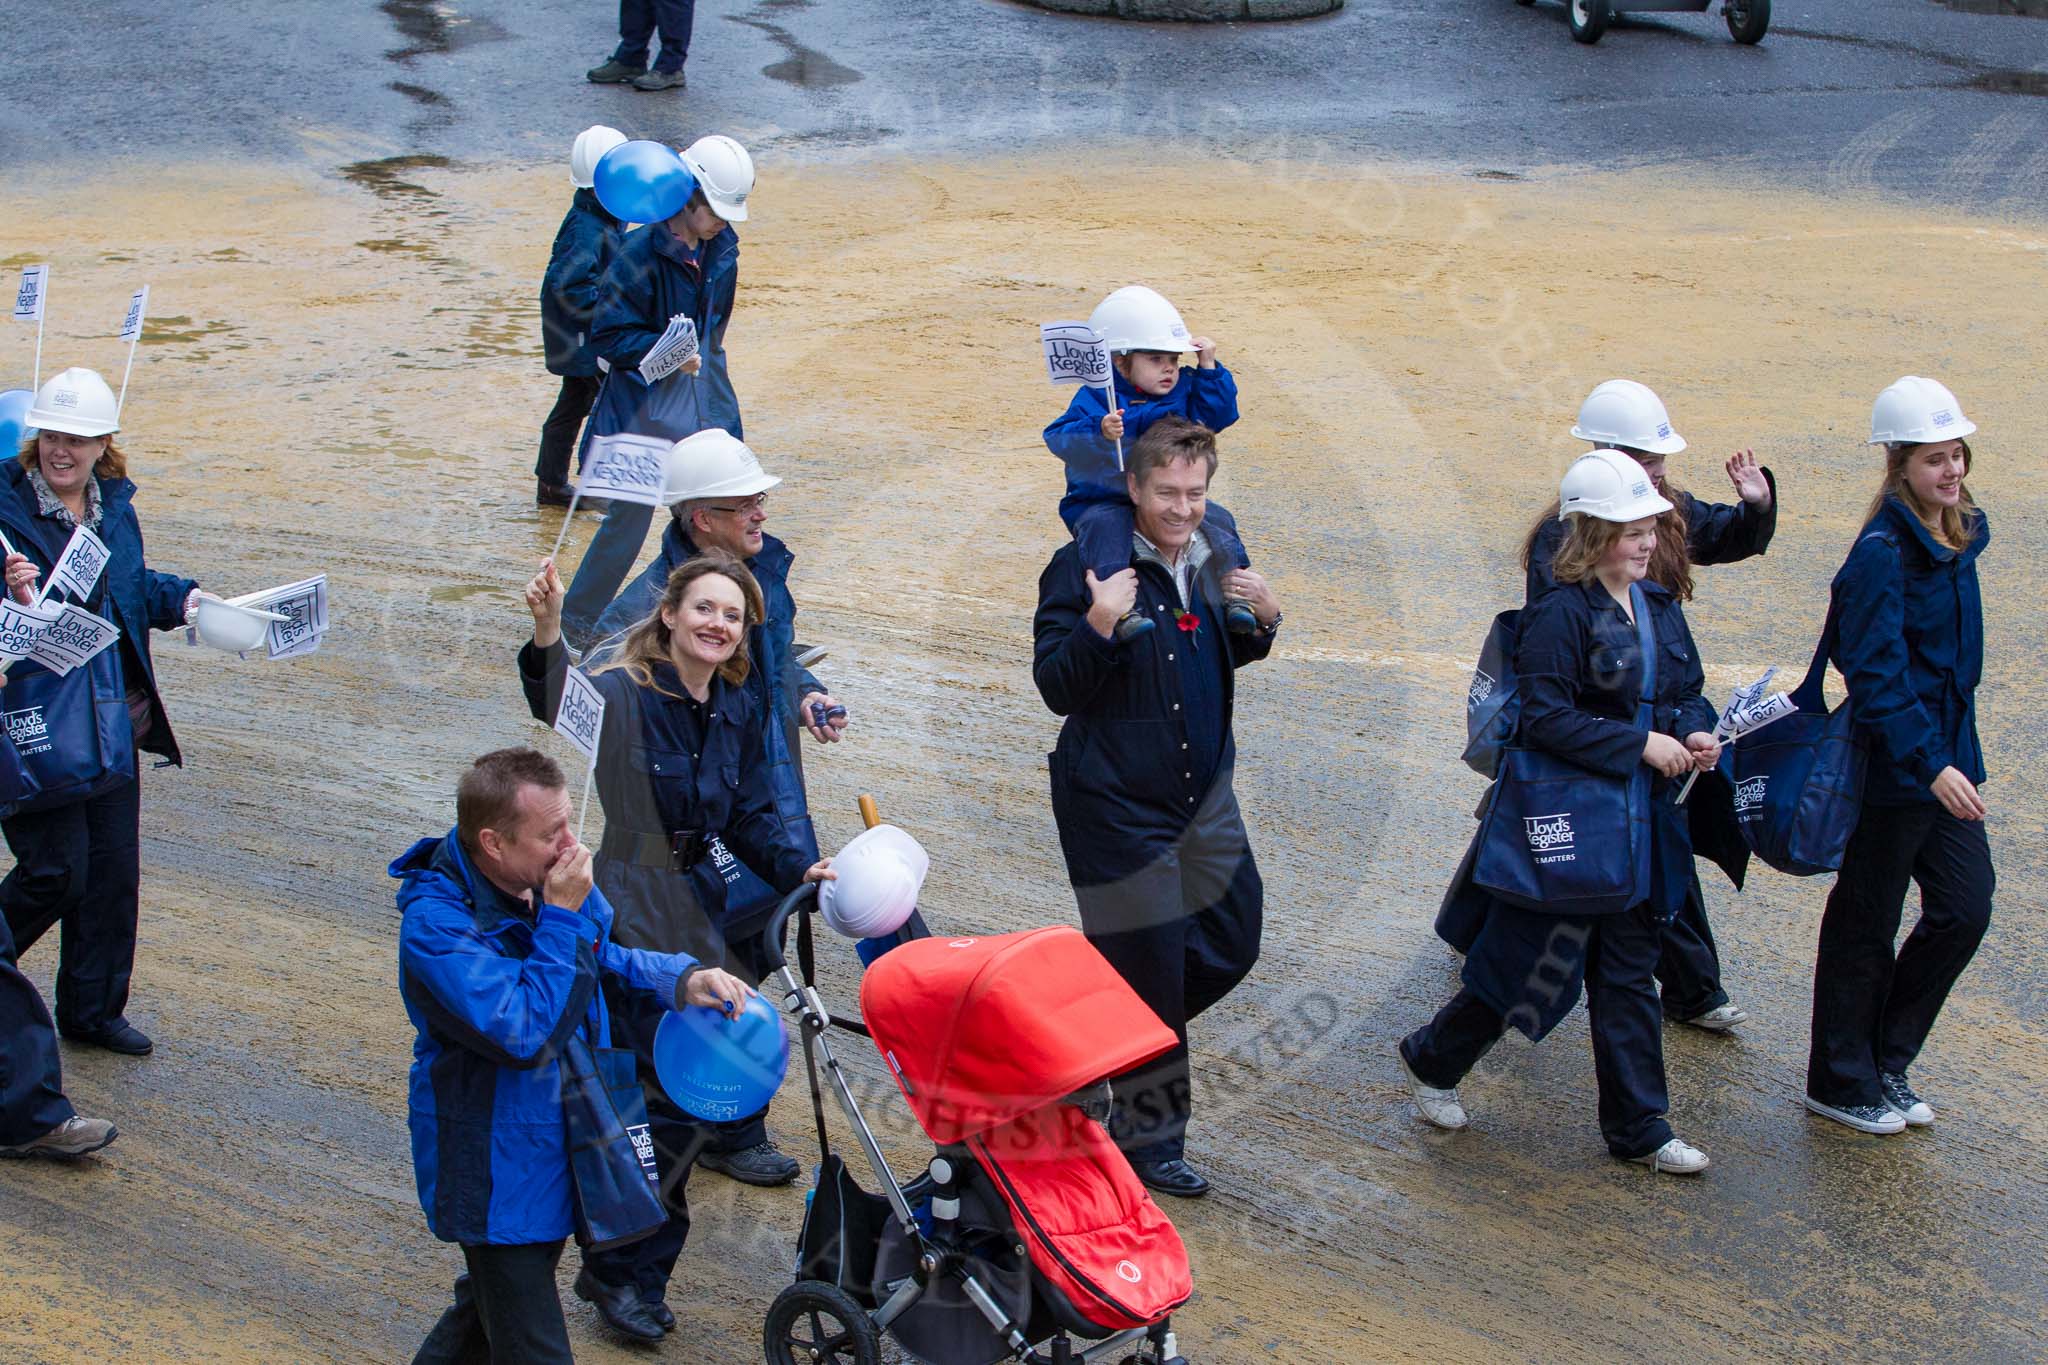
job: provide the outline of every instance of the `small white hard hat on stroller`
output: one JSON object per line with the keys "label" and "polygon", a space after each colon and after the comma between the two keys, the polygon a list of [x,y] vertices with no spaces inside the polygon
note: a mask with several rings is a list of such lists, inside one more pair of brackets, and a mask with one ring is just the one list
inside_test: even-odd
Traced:
{"label": "small white hard hat on stroller", "polygon": [[832,862],[838,879],[821,884],[818,901],[820,915],[834,931],[854,939],[876,938],[896,933],[916,910],[918,898],[930,865],[930,857],[917,840],[896,826],[883,824],[866,830],[847,843]]}

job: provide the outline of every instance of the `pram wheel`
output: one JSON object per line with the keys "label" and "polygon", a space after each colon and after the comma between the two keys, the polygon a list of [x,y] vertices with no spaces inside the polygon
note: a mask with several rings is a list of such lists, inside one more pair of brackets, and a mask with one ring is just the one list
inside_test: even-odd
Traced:
{"label": "pram wheel", "polygon": [[784,1289],[771,1304],[763,1331],[767,1365],[881,1365],[880,1331],[864,1309],[846,1292],[824,1281],[806,1280]]}

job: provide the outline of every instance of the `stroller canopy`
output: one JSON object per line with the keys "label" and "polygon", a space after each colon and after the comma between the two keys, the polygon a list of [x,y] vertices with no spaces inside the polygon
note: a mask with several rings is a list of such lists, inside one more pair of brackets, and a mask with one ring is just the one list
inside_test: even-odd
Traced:
{"label": "stroller canopy", "polygon": [[1054,1102],[1083,1087],[1170,1051],[1178,1040],[1077,930],[1059,926],[985,938],[927,938],[902,944],[868,968],[861,989],[861,1013],[923,1129],[938,1144],[957,1143]]}

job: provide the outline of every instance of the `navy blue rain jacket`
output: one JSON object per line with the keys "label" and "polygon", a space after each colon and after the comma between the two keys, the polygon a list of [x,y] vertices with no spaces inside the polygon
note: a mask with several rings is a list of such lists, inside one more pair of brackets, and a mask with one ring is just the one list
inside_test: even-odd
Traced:
{"label": "navy blue rain jacket", "polygon": [[1843,673],[1858,729],[1872,741],[1863,800],[1877,806],[1934,803],[1931,784],[1945,767],[1954,766],[1975,785],[1987,777],[1975,721],[1975,692],[1982,676],[1983,642],[1982,606],[1976,562],[1991,537],[1986,517],[1979,513],[1968,545],[1959,551],[1942,544],[1895,495],[1865,529],[1832,583],[1832,596],[1841,624],[1832,658]]}
{"label": "navy blue rain jacket", "polygon": [[[591,680],[606,702],[595,783],[607,822],[595,865],[597,883],[618,911],[617,934],[621,942],[661,951],[683,951],[710,965],[726,966],[725,882],[708,856],[686,875],[632,858],[630,842],[643,836],[663,840],[680,830],[715,836],[782,895],[794,890],[816,858],[814,849],[800,848],[786,836],[769,778],[763,725],[753,692],[714,676],[705,707],[707,715],[701,746],[691,746],[680,678],[665,660],[652,669],[657,687],[641,687],[623,668],[599,672]],[[519,655],[521,679],[533,716],[551,725],[554,721],[567,669],[566,652],[559,643],[542,652],[528,642]]]}
{"label": "navy blue rain jacket", "polygon": [[1261,631],[1246,637],[1215,627],[1224,619],[1218,573],[1231,566],[1213,556],[1194,579],[1209,625],[1197,633],[1195,648],[1222,652],[1220,687],[1213,715],[1194,718],[1204,734],[1221,736],[1219,756],[1211,772],[1188,766],[1187,756],[1201,735],[1191,732],[1188,695],[1176,655],[1190,647],[1190,636],[1175,627],[1180,598],[1165,569],[1150,559],[1136,564],[1139,584],[1135,610],[1161,623],[1155,629],[1122,643],[1103,638],[1085,618],[1091,601],[1079,548],[1070,541],[1054,554],[1041,576],[1035,624],[1034,680],[1049,710],[1066,718],[1049,761],[1054,808],[1059,814],[1070,877],[1077,885],[1101,885],[1172,858],[1175,846],[1201,809],[1212,783],[1229,778],[1236,757],[1232,729],[1235,669],[1268,656],[1275,636]]}
{"label": "navy blue rain jacket", "polygon": [[[95,533],[107,547],[110,557],[97,588],[85,605],[120,628],[123,637],[114,647],[120,650],[125,688],[145,691],[150,703],[150,727],[139,746],[175,766],[182,758],[160,697],[150,654],[149,631],[182,628],[186,603],[197,582],[147,568],[143,540],[133,503],[136,485],[126,478],[98,480],[103,517]],[[54,518],[41,515],[35,490],[24,467],[12,459],[0,463],[0,522],[14,548],[34,561],[46,582],[72,531]],[[15,672],[39,665],[16,664]]]}
{"label": "navy blue rain jacket", "polygon": [[[1597,580],[1561,585],[1522,612],[1516,666],[1523,703],[1516,743],[1546,751],[1595,773],[1626,780],[1641,762],[1649,732],[1636,724],[1643,678],[1637,627]],[[1643,582],[1659,654],[1653,708],[1655,729],[1681,741],[1693,732],[1712,732],[1719,716],[1703,696],[1703,669],[1679,601],[1659,585]],[[1658,775],[1651,784],[1653,863],[1664,883],[1658,898],[1668,909],[1682,894],[1698,895],[1690,834],[1682,809],[1670,804],[1675,783]],[[1447,892],[1436,923],[1438,934],[1459,951],[1468,951],[1496,902],[1468,880],[1477,840]]]}
{"label": "navy blue rain jacket", "polygon": [[[1101,422],[1108,409],[1100,386],[1080,386],[1066,411],[1043,431],[1049,450],[1067,465],[1068,497],[1062,504],[1063,518],[1076,494],[1111,492],[1127,497],[1125,480],[1117,465],[1117,443],[1101,436]],[[1182,367],[1174,390],[1156,399],[1137,393],[1119,373],[1113,379],[1119,405],[1125,412],[1125,429],[1122,444],[1126,459],[1136,439],[1157,419],[1171,413],[1218,432],[1238,421],[1237,386],[1229,370],[1220,363],[1209,369]]]}
{"label": "navy blue rain jacket", "polygon": [[[778,538],[764,533],[762,551],[745,561],[763,593],[765,619],[748,631],[748,647],[753,664],[746,685],[754,694],[757,715],[773,720],[763,729],[776,808],[789,840],[816,861],[817,842],[808,807],[799,747],[799,704],[805,694],[827,691],[812,673],[795,664],[794,623],[796,607],[788,582],[794,556]],[[681,519],[671,517],[656,557],[620,594],[600,617],[595,630],[598,640],[611,643],[655,610],[674,570],[699,554]],[[600,664],[609,652],[601,643],[589,662]]]}
{"label": "navy blue rain jacket", "polygon": [[[1767,468],[1761,471],[1772,489],[1770,508],[1760,511],[1750,503],[1709,504],[1682,490],[1669,490],[1670,498],[1686,518],[1688,556],[1692,564],[1707,566],[1736,562],[1765,553],[1775,533],[1779,502],[1774,474]],[[1525,584],[1526,602],[1532,602],[1557,586],[1550,567],[1569,530],[1568,522],[1554,516],[1546,522],[1531,549]]]}
{"label": "navy blue rain jacket", "polygon": [[[743,440],[739,407],[728,373],[724,339],[735,301],[739,247],[736,234],[729,227],[701,246],[695,261],[664,224],[648,224],[625,234],[606,268],[600,289],[590,344],[611,366],[595,404],[589,427],[591,437],[628,432],[676,440],[716,426]],[[673,374],[650,388],[637,372],[640,361],[679,313],[695,321],[703,364],[697,375]]]}
{"label": "navy blue rain jacket", "polygon": [[539,296],[546,369],[557,375],[588,377],[598,374],[597,351],[590,342],[601,280],[624,225],[605,210],[592,189],[579,188],[556,234]]}
{"label": "navy blue rain jacket", "polygon": [[452,829],[445,837],[422,839],[389,866],[390,875],[400,880],[399,983],[404,1005],[417,1034],[410,1077],[409,1114],[418,1195],[432,1233],[442,1240],[471,1244],[527,1244],[559,1240],[573,1232],[572,1180],[566,1147],[559,1050],[577,1032],[594,1048],[610,1047],[607,1008],[598,978],[608,975],[667,1009],[694,958],[622,948],[612,938],[613,909],[595,888],[580,911],[544,904],[535,914],[477,873]]}

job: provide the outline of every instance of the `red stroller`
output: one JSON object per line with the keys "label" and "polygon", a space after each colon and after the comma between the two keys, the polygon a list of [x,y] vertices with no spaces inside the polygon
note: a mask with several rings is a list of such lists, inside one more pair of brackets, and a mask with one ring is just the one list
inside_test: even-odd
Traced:
{"label": "red stroller", "polygon": [[[920,938],[894,948],[868,968],[860,994],[865,1021],[832,1018],[816,988],[810,923],[816,887],[806,886],[785,900],[765,932],[767,961],[799,1015],[822,1161],[801,1234],[795,1282],[776,1297],[763,1329],[767,1365],[879,1365],[884,1332],[915,1358],[936,1365],[1066,1365],[1094,1361],[1128,1365],[1181,1365],[1169,1317],[1192,1293],[1185,1246],[1095,1117],[1107,1113],[1107,1078],[1164,1053],[1176,1039],[1075,929],[1058,927],[985,938]],[[832,1026],[872,1038],[936,1151],[926,1170],[906,1184],[892,1173],[826,1037]],[[828,1143],[820,1079],[821,1067],[881,1185],[880,1196],[863,1189]],[[779,952],[786,921],[798,913],[799,980]]]}

